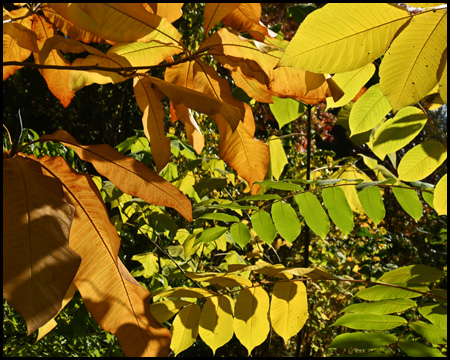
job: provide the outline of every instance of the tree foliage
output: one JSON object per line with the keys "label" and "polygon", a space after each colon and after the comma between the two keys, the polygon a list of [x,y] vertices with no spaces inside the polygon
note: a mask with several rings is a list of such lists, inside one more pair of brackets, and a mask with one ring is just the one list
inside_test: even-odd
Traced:
{"label": "tree foliage", "polygon": [[[310,229],[317,244],[328,246],[330,239],[360,236],[375,243],[373,232],[363,233],[368,226],[359,226],[364,219],[374,229],[382,225],[391,206],[387,199],[397,199],[401,212],[419,222],[425,210],[434,208],[439,220],[447,215],[447,176],[442,174],[447,155],[446,140],[433,121],[428,110],[447,103],[446,5],[422,4],[420,10],[391,4],[329,4],[317,10],[313,5],[290,7],[288,13],[301,25],[290,42],[261,23],[261,4],[205,4],[198,29],[183,29],[182,4],[111,4],[45,3],[4,10],[3,80],[10,81],[26,67],[38,68],[50,91],[68,109],[85,86],[129,83],[142,116],[142,129],[118,144],[82,144],[61,128],[52,134],[18,134],[14,142],[5,127],[3,159],[4,226],[3,241],[3,293],[6,300],[25,319],[28,335],[38,329],[40,339],[56,325],[54,319],[79,291],[87,310],[102,329],[116,336],[126,356],[160,356],[187,351],[201,339],[214,353],[237,339],[249,354],[275,332],[286,345],[307,324],[316,321],[309,308],[314,294],[309,287],[317,284],[350,283],[368,285],[354,295],[363,302],[347,305],[333,325],[366,332],[341,333],[331,341],[330,349],[376,349],[372,354],[397,354],[398,350],[411,356],[440,356],[446,352],[446,294],[442,287],[446,272],[427,265],[406,263],[400,268],[363,273],[364,261],[351,268],[367,277],[357,280],[328,265],[318,252],[309,266]],[[314,106],[317,117],[326,102],[327,109],[339,109],[335,126],[342,127],[346,141],[370,149],[370,154],[353,154],[357,156],[311,166],[311,113]],[[295,120],[308,115],[306,165],[287,166],[294,157],[286,147],[285,137],[294,136]],[[255,110],[268,104],[277,125],[286,135],[256,139]],[[129,272],[130,257],[123,256],[123,249],[137,245],[137,237],[143,237],[155,247],[132,253],[131,259],[142,264]],[[427,125],[435,131],[429,138],[417,140]],[[173,126],[184,125],[184,133],[176,137]],[[433,174],[439,177],[435,183],[427,181]],[[303,245],[304,255],[295,254]],[[344,284],[335,291],[345,293]]]}

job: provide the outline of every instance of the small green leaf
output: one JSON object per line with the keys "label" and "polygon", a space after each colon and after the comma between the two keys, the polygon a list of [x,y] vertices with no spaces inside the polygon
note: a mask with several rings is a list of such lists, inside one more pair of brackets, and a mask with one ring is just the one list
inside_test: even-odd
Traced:
{"label": "small green leaf", "polygon": [[380,315],[402,312],[410,308],[417,306],[416,302],[412,300],[408,299],[391,299],[387,300],[382,300],[374,302],[353,304],[346,307],[339,312],[365,313],[382,314]]}
{"label": "small green leaf", "polygon": [[227,222],[239,222],[239,218],[235,216],[227,214],[221,213],[207,213],[209,214],[205,214],[198,218],[198,219],[215,220]]}
{"label": "small green leaf", "polygon": [[323,239],[325,238],[330,229],[329,219],[327,215],[316,196],[310,192],[297,195],[294,198],[299,206],[300,212],[304,218],[308,226],[317,234]]}
{"label": "small green leaf", "polygon": [[361,349],[369,349],[378,348],[396,342],[397,338],[393,335],[380,333],[365,333],[356,332],[352,333],[347,333],[339,335],[333,340],[329,347],[334,348],[350,348],[355,347]]}
{"label": "small green leaf", "polygon": [[251,236],[249,231],[246,225],[240,222],[233,224],[230,228],[230,233],[233,240],[236,243],[242,248],[244,248],[248,243],[251,239]]}
{"label": "small green leaf", "polygon": [[433,282],[437,281],[444,276],[444,272],[440,270],[426,265],[421,264],[417,264],[399,268],[391,271],[382,275],[378,280],[379,281],[388,283],[393,284],[415,284]]}
{"label": "small green leaf", "polygon": [[429,140],[416,146],[407,152],[402,158],[398,167],[399,180],[406,181],[414,181],[423,179],[432,173],[444,162],[447,157],[447,148],[439,142],[433,140]]}
{"label": "small green leaf", "polygon": [[372,221],[376,224],[381,222],[385,216],[385,209],[380,191],[377,187],[371,186],[373,187],[368,187],[359,192],[358,193],[358,197],[363,208],[366,213]]}
{"label": "small green leaf", "polygon": [[409,356],[414,357],[444,357],[444,355],[437,349],[429,347],[422,343],[407,340],[403,340],[398,343],[398,347]]}
{"label": "small green leaf", "polygon": [[296,100],[288,98],[279,98],[273,95],[273,104],[269,104],[270,109],[275,118],[279,125],[280,129],[285,125],[299,118],[305,111],[305,107],[303,104]]}
{"label": "small green leaf", "polygon": [[422,204],[415,190],[411,189],[397,187],[393,187],[392,189],[395,196],[397,200],[404,210],[412,217],[417,221],[421,218],[423,209]]}
{"label": "small green leaf", "polygon": [[286,164],[288,164],[287,157],[280,139],[275,136],[271,136],[268,140],[270,154],[269,169],[267,177],[273,176],[277,181],[282,173]]}
{"label": "small green leaf", "polygon": [[354,226],[353,213],[346,199],[344,191],[339,187],[330,187],[322,189],[322,197],[325,205],[332,220],[341,231],[347,236],[352,230]]}
{"label": "small green leaf", "polygon": [[255,212],[251,217],[252,225],[254,229],[260,238],[270,246],[276,236],[277,232],[275,227],[269,214],[262,210],[263,211]]}
{"label": "small green leaf", "polygon": [[271,212],[274,223],[277,230],[281,237],[283,237],[287,242],[291,243],[297,238],[301,231],[301,225],[297,215],[295,211],[290,204],[286,203],[282,201],[277,201],[272,204]]}
{"label": "small green leaf", "polygon": [[199,243],[208,243],[217,239],[227,231],[226,227],[217,226],[215,227],[204,230],[198,234],[194,243],[194,245],[198,244]]}
{"label": "small green leaf", "polygon": [[262,181],[256,182],[254,183],[262,186],[279,190],[292,191],[303,191],[303,188],[299,185],[292,183],[282,181],[264,180]]}
{"label": "small green leaf", "polygon": [[279,195],[275,194],[256,194],[258,195],[253,195],[242,198],[238,200],[236,200],[237,202],[250,201],[258,201],[263,200],[261,201],[270,200],[278,200],[282,198]]}
{"label": "small green leaf", "polygon": [[[381,285],[377,285],[361,290],[355,294],[355,296],[365,300],[369,300],[374,301],[374,300],[397,299],[399,298],[406,299],[418,297],[423,295],[422,294],[414,291],[409,291],[404,289],[389,287]],[[429,291],[429,287],[422,285],[424,286],[408,286],[409,289],[418,291],[425,292]]]}
{"label": "small green leaf", "polygon": [[398,316],[388,315],[381,315],[379,314],[365,313],[363,317],[362,315],[357,313],[351,313],[344,315],[335,322],[332,326],[345,326],[353,329],[364,330],[389,330],[399,326],[408,323],[404,318]]}

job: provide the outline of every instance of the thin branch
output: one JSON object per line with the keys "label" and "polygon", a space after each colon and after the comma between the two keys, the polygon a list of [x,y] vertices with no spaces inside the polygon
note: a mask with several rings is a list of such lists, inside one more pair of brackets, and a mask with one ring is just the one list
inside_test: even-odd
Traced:
{"label": "thin branch", "polygon": [[446,149],[447,147],[447,142],[442,136],[440,131],[437,126],[434,122],[430,117],[428,113],[425,108],[424,108],[420,102],[417,102],[418,105],[427,118],[428,122],[429,122],[440,141],[445,147]]}

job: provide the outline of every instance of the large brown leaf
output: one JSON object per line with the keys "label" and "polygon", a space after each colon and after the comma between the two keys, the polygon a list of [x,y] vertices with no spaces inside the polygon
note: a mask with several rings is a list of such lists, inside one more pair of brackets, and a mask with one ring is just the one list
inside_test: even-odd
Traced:
{"label": "large brown leaf", "polygon": [[187,107],[182,104],[174,104],[170,101],[170,109],[171,119],[173,123],[179,120],[185,125],[185,130],[188,141],[199,156],[202,151],[204,146],[204,138],[197,123],[194,118],[191,112]]}
{"label": "large brown leaf", "polygon": [[75,208],[75,215],[71,230],[70,245],[83,258],[74,282],[79,291],[88,310],[104,330],[112,332],[119,340],[126,356],[167,356],[169,351],[170,332],[159,324],[150,313],[149,292],[134,279],[122,263],[118,257],[120,240],[114,227],[110,221],[99,191],[89,175],[76,173],[61,157],[43,157],[39,159],[45,171],[61,180],[68,200]]}
{"label": "large brown leaf", "polygon": [[239,7],[240,3],[206,3],[204,11],[204,21],[203,25],[205,38],[209,32],[212,28],[215,25],[221,20],[232,12]]}
{"label": "large brown leaf", "polygon": [[45,135],[40,138],[41,141],[54,141],[61,142],[67,146],[72,147],[83,160],[91,162],[99,173],[109,179],[120,189],[126,193],[133,196],[138,197],[151,204],[171,207],[176,210],[189,221],[192,221],[192,206],[190,200],[171,184],[167,181],[155,173],[142,163],[132,158],[121,154],[116,150],[108,145],[104,144],[98,145],[81,145],[68,133],[62,130],[58,130],[53,135]]}
{"label": "large brown leaf", "polygon": [[165,135],[164,118],[164,112],[161,100],[164,96],[160,92],[147,78],[143,77],[141,78],[134,78],[133,84],[136,101],[143,114],[143,118],[142,119],[144,132],[150,143],[152,155],[157,167],[158,171],[161,171],[167,164],[170,160],[171,156],[170,143],[170,139]]}
{"label": "large brown leaf", "polygon": [[60,181],[44,175],[38,162],[16,156],[14,159],[3,159],[3,295],[24,318],[27,324],[27,330],[30,334],[53,318],[61,308],[63,298],[73,279],[82,260],[69,246],[69,234],[75,207],[66,203]]}

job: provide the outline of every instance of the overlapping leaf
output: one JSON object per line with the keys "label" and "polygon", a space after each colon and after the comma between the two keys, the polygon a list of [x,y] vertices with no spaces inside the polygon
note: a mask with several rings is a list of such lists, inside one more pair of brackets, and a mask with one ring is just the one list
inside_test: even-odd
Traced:
{"label": "overlapping leaf", "polygon": [[149,304],[150,294],[130,274],[118,257],[120,240],[114,227],[110,221],[99,191],[89,176],[77,174],[61,157],[52,158],[44,157],[39,160],[48,173],[60,179],[64,185],[64,190],[69,202],[75,207],[75,217],[71,228],[70,245],[81,257],[82,261],[74,282],[81,294],[88,310],[105,331],[109,331],[117,336],[126,355],[131,356],[158,356],[167,355],[170,338],[168,331],[159,324],[150,313]]}
{"label": "overlapping leaf", "polygon": [[174,352],[176,356],[182,351],[188,348],[193,344],[197,337],[198,333],[201,310],[200,306],[196,304],[192,304],[183,308],[177,315],[172,324],[171,332],[172,334],[172,340],[170,346]]}
{"label": "overlapping leaf", "polygon": [[215,24],[216,24],[226,16],[232,12],[239,7],[240,3],[205,3],[203,30],[204,28],[204,36],[206,36]]}
{"label": "overlapping leaf", "polygon": [[166,206],[174,208],[190,221],[192,220],[192,207],[189,199],[184,196],[181,192],[168,182],[145,166],[144,164],[131,158],[121,154],[107,144],[97,145],[81,145],[69,134],[62,130],[60,130],[51,135],[45,135],[40,139],[43,141],[58,141],[63,143],[68,146],[72,147],[83,160],[91,162],[99,173],[107,177],[120,189],[126,193],[133,196],[138,197],[152,204]]}
{"label": "overlapping leaf", "polygon": [[65,201],[60,180],[44,175],[38,162],[26,158],[16,157],[12,159],[3,159],[3,166],[3,295],[24,318],[27,324],[28,335],[48,322],[60,311],[63,298],[77,272],[80,262],[80,257],[69,245],[69,234],[74,214],[74,207]]}

